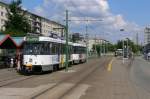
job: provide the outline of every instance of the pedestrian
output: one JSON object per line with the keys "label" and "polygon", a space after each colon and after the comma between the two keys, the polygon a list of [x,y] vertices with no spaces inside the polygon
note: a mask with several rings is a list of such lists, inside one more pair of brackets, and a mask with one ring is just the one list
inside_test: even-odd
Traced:
{"label": "pedestrian", "polygon": [[15,59],[11,58],[10,63],[10,68],[13,68],[14,64],[14,60]]}
{"label": "pedestrian", "polygon": [[16,68],[19,73],[22,68],[21,65],[22,64],[21,61],[21,53],[18,53],[17,58],[17,68]]}
{"label": "pedestrian", "polygon": [[5,57],[6,67],[9,68],[10,60],[8,56]]}
{"label": "pedestrian", "polygon": [[9,66],[10,69],[8,70],[13,70],[14,60],[13,58],[10,58],[10,68]]}

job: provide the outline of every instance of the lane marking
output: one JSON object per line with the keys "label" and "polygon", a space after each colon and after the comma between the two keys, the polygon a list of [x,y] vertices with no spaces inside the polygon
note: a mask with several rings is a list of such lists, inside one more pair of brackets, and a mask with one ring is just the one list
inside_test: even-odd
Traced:
{"label": "lane marking", "polygon": [[110,71],[108,72],[112,71],[112,64],[114,59],[113,59],[109,62],[108,66],[107,71]]}

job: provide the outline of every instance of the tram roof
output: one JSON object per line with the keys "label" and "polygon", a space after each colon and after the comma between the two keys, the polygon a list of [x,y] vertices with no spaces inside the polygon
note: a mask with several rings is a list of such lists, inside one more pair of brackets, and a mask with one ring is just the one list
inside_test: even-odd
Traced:
{"label": "tram roof", "polygon": [[39,37],[39,41],[48,41],[58,43],[65,43],[65,40],[58,39],[49,37]]}
{"label": "tram roof", "polygon": [[[52,42],[61,43],[65,44],[66,42],[66,40],[56,39],[57,38],[44,37],[39,37],[39,41],[48,41]],[[68,42],[69,45],[77,46],[81,46],[86,47],[84,44],[74,43],[72,42]]]}
{"label": "tram roof", "polygon": [[[41,41],[47,41],[56,43],[60,43],[65,44],[66,42],[66,40],[63,40],[59,38],[54,38],[42,36],[38,36],[40,37],[29,37],[29,39],[27,40],[28,37],[27,36],[25,40],[29,41],[36,41],[34,42]],[[87,47],[85,46],[87,45],[78,43],[68,42],[69,45],[76,46],[80,46]]]}
{"label": "tram roof", "polygon": [[77,43],[73,43],[73,47],[74,46],[86,47],[86,45],[84,44]]}

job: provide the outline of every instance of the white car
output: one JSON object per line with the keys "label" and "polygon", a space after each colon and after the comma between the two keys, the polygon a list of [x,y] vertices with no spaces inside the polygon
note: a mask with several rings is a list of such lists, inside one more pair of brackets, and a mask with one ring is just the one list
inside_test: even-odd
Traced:
{"label": "white car", "polygon": [[150,52],[148,52],[147,55],[147,60],[150,60]]}

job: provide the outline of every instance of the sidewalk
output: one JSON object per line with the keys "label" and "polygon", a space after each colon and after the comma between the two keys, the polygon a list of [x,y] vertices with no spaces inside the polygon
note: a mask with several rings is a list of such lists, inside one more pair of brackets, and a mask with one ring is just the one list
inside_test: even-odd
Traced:
{"label": "sidewalk", "polygon": [[[144,93],[149,94],[150,92],[150,62],[144,59],[142,58],[144,57],[139,56],[141,57],[135,57],[135,59],[132,65],[130,76],[131,75],[132,82],[133,81],[138,87],[139,85],[139,88],[143,89],[143,93],[142,91],[143,95]],[[149,96],[150,98],[150,95]]]}
{"label": "sidewalk", "polygon": [[150,99],[150,94],[140,87],[139,87],[131,80],[130,75],[131,66],[127,65],[129,64],[129,60],[126,60],[124,65],[121,59],[114,58],[114,61],[112,63],[112,70],[110,71],[105,70],[105,71],[98,70],[92,77],[89,78],[93,78],[88,80],[87,79],[86,84],[87,84],[91,86],[86,92],[80,99]]}
{"label": "sidewalk", "polygon": [[133,81],[130,73],[132,73],[131,69],[132,70],[133,70],[132,67],[132,66],[127,65],[129,64],[129,60],[128,63],[126,60],[126,64],[122,64],[122,61],[121,60],[117,60],[115,61],[114,62],[114,63],[112,67],[113,68],[112,71],[112,87],[113,95],[113,99],[148,99],[150,98],[150,94],[142,88],[140,87],[134,82]]}

